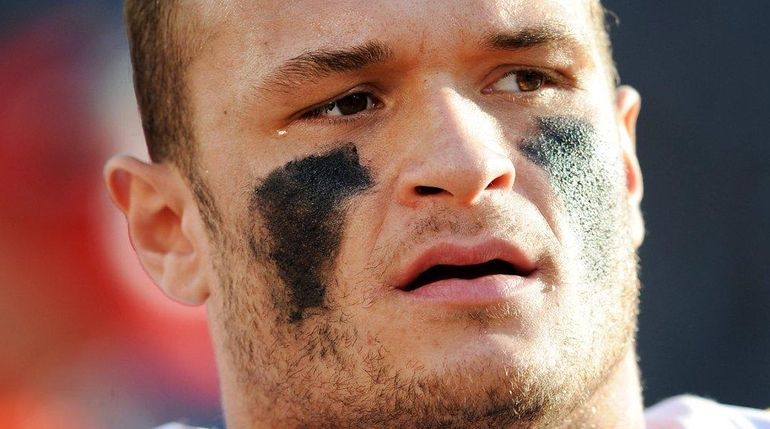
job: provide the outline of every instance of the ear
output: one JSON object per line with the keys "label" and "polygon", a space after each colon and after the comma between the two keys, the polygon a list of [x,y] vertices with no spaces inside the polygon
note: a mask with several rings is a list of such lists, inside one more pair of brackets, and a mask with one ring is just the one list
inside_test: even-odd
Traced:
{"label": "ear", "polygon": [[190,305],[199,305],[205,302],[209,294],[207,275],[206,255],[208,251],[208,238],[195,202],[185,181],[177,169],[166,163],[146,163],[128,156],[115,156],[105,164],[104,174],[107,187],[115,204],[126,215],[132,244],[145,270],[166,295],[179,302]]}
{"label": "ear", "polygon": [[629,86],[621,86],[616,89],[616,108],[620,137],[622,154],[625,167],[626,182],[628,194],[629,217],[633,244],[635,248],[639,247],[643,241],[645,230],[643,218],[640,206],[643,194],[643,184],[641,171],[636,153],[636,125],[641,106],[641,97],[635,89]]}

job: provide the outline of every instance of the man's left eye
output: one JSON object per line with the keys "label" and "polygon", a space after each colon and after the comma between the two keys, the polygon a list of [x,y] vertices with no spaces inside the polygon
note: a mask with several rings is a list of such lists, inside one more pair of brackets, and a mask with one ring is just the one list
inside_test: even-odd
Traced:
{"label": "man's left eye", "polygon": [[371,94],[360,92],[344,96],[307,112],[301,116],[305,118],[339,117],[352,115],[375,107],[375,100]]}
{"label": "man's left eye", "polygon": [[530,69],[516,70],[509,72],[491,86],[494,91],[511,92],[534,92],[541,88],[544,84],[548,82],[548,77],[542,72]]}

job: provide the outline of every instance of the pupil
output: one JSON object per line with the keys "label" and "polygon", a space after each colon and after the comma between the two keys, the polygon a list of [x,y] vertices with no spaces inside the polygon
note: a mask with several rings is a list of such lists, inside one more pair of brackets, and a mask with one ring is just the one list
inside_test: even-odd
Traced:
{"label": "pupil", "polygon": [[534,71],[524,71],[517,74],[517,84],[520,90],[525,92],[530,91],[534,91],[540,88],[544,81],[544,76],[541,74]]}
{"label": "pupil", "polygon": [[366,109],[368,102],[368,96],[364,94],[353,94],[339,99],[336,103],[342,115],[351,115],[357,113]]}

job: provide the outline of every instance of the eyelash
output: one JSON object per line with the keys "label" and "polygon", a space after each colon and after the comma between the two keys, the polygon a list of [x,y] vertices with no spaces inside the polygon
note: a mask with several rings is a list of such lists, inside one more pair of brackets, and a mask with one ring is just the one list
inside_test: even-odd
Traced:
{"label": "eyelash", "polygon": [[[382,105],[382,101],[371,92],[363,90],[359,90],[357,91],[351,91],[315,106],[299,114],[298,118],[302,120],[311,121],[329,121],[335,123],[341,123],[356,120],[370,111],[376,109]],[[324,109],[331,104],[336,103],[345,98],[354,95],[362,95],[371,98],[373,105],[372,107],[352,115],[332,116],[323,116]]]}

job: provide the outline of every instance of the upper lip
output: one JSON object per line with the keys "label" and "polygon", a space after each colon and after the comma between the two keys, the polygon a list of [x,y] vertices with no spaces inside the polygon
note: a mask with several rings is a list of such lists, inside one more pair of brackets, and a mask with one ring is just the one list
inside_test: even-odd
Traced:
{"label": "upper lip", "polygon": [[468,266],[486,263],[497,260],[510,264],[517,272],[524,276],[529,276],[536,270],[536,266],[532,259],[518,246],[509,241],[498,239],[490,239],[474,244],[466,244],[455,242],[442,242],[434,244],[423,251],[405,265],[396,278],[395,287],[402,290],[410,290],[420,275],[431,268],[439,265],[458,266]]}

